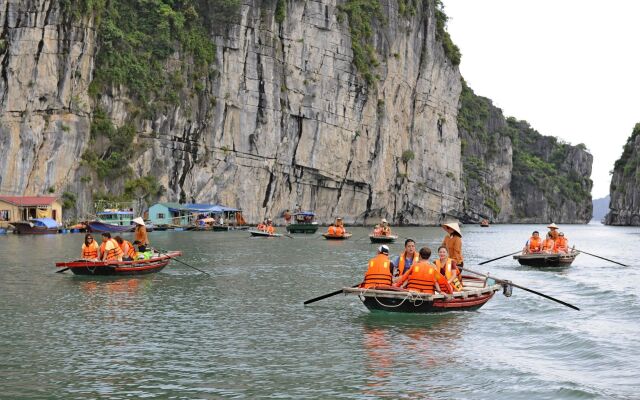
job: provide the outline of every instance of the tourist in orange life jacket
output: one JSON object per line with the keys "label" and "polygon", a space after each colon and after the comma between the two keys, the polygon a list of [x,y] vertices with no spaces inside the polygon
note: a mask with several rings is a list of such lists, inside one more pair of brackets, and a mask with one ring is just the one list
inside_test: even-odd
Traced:
{"label": "tourist in orange life jacket", "polygon": [[542,240],[539,235],[539,231],[533,231],[532,235],[528,241],[527,242],[523,250],[523,254],[534,253],[540,253],[542,250]]}
{"label": "tourist in orange life jacket", "polygon": [[409,238],[405,240],[405,247],[403,253],[396,257],[394,261],[392,261],[393,271],[393,275],[396,280],[398,277],[403,275],[413,264],[419,260],[419,255],[416,250],[415,241]]}
{"label": "tourist in orange life jacket", "polygon": [[558,238],[559,234],[558,226],[554,223],[552,223],[546,227],[550,229],[549,233],[551,234],[551,238],[555,241]]}
{"label": "tourist in orange life jacket", "polygon": [[450,258],[454,260],[458,266],[463,267],[462,244],[462,237],[460,228],[458,222],[453,222],[451,223],[447,223],[442,225],[443,228],[447,233],[443,240],[442,245],[446,247]]}
{"label": "tourist in orange life jacket", "polygon": [[554,241],[554,252],[557,253],[567,253],[569,252],[569,248],[568,241],[565,236],[563,232],[559,232],[558,234],[558,238]]}
{"label": "tourist in orange life jacket", "polygon": [[553,241],[551,232],[548,232],[547,235],[546,239],[543,241],[542,246],[542,252],[545,253],[552,253],[554,252],[555,244],[554,239]]}
{"label": "tourist in orange life jacket", "polygon": [[92,235],[88,233],[85,235],[85,239],[82,248],[81,258],[86,260],[97,261],[99,258],[99,246],[95,240],[94,240]]}
{"label": "tourist in orange life jacket", "polygon": [[132,261],[137,259],[137,253],[134,247],[130,242],[125,240],[119,236],[115,236],[114,240],[115,240],[118,244],[123,253],[122,261]]}
{"label": "tourist in orange life jacket", "polygon": [[392,269],[389,257],[389,248],[385,245],[381,245],[378,249],[378,254],[369,261],[367,270],[361,287],[366,288],[373,288],[381,286],[390,286],[392,283]]}
{"label": "tourist in orange life jacket", "polygon": [[123,253],[118,244],[113,238],[112,240],[110,233],[106,232],[102,234],[102,243],[100,247],[100,252],[102,260],[107,261],[122,261]]}
{"label": "tourist in orange life jacket", "polygon": [[285,224],[288,225],[291,223],[292,216],[288,208],[283,214],[283,217],[285,221]]}
{"label": "tourist in orange life jacket", "polygon": [[441,275],[439,271],[428,260],[431,255],[431,250],[427,247],[420,248],[420,260],[411,266],[407,272],[405,272],[393,286],[402,287],[406,284],[406,289],[430,294],[434,294],[436,291],[444,293],[452,293],[452,288],[447,282],[445,277]]}
{"label": "tourist in orange life jacket", "polygon": [[262,231],[266,231],[267,224],[265,219],[264,221],[258,224],[257,226],[257,230]]}
{"label": "tourist in orange life jacket", "polygon": [[445,246],[440,246],[438,249],[438,259],[435,260],[435,265],[438,271],[443,275],[454,291],[462,291],[463,287],[461,282],[462,278],[460,269],[456,265],[455,261],[448,257],[448,253]]}
{"label": "tourist in orange life jacket", "polygon": [[381,236],[381,228],[379,224],[376,224],[374,227],[373,231],[373,235],[376,236]]}
{"label": "tourist in orange life jacket", "polygon": [[272,220],[270,219],[267,220],[266,232],[271,235],[275,234],[275,229],[273,225],[272,224]]}
{"label": "tourist in orange life jacket", "polygon": [[334,224],[330,224],[327,230],[327,234],[330,235],[336,235],[336,228]]}

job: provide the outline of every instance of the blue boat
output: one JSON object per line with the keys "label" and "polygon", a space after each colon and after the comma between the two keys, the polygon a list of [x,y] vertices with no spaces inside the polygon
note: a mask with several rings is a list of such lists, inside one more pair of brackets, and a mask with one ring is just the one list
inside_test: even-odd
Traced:
{"label": "blue boat", "polygon": [[114,233],[133,232],[135,225],[132,224],[133,216],[133,211],[127,211],[105,210],[96,214],[99,219],[87,222],[87,227],[90,232],[95,233],[101,233],[105,232]]}
{"label": "blue boat", "polygon": [[35,218],[28,221],[13,222],[9,224],[15,227],[15,232],[19,234],[56,234],[61,227],[58,222],[50,218]]}

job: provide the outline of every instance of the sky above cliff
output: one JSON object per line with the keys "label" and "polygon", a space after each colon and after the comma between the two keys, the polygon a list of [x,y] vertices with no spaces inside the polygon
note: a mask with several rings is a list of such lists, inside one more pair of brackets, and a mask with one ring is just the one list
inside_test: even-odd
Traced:
{"label": "sky above cliff", "polygon": [[589,0],[519,0],[444,0],[445,12],[449,16],[448,31],[462,52],[461,73],[476,94],[489,98],[508,115],[527,121],[542,134],[554,136],[572,144],[584,143],[594,157],[592,177],[594,183],[593,198],[607,196],[614,163],[622,153],[622,148],[640,117],[640,54],[637,50],[640,27],[636,20],[640,12],[640,2],[617,0],[605,2]]}

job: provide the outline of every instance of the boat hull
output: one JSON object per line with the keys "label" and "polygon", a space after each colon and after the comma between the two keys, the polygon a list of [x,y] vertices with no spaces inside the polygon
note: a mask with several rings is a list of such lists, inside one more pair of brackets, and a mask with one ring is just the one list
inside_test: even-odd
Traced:
{"label": "boat hull", "polygon": [[304,224],[294,223],[286,226],[286,228],[289,233],[296,233],[313,234],[317,232],[318,228],[318,224],[310,223],[312,224]]}
{"label": "boat hull", "polygon": [[104,232],[113,233],[119,233],[132,232],[136,226],[132,225],[117,225],[105,223],[98,221],[91,221],[87,223],[87,231],[94,233],[106,233]]}
{"label": "boat hull", "polygon": [[172,258],[182,255],[181,251],[175,251],[145,260],[114,262],[94,262],[82,260],[79,261],[56,263],[56,267],[61,268],[68,268],[76,275],[109,276],[120,276],[143,275],[159,272],[166,267]]}
{"label": "boat hull", "polygon": [[325,233],[321,235],[328,240],[345,240],[349,239],[352,235],[351,233],[345,233],[345,234],[340,236],[336,235],[332,235]]}
{"label": "boat hull", "polygon": [[401,313],[424,314],[430,314],[454,311],[473,311],[479,309],[490,300],[497,291],[502,290],[502,285],[492,282],[488,287],[483,279],[463,277],[464,291],[449,295],[420,293],[387,286],[373,289],[353,288],[343,288],[343,293],[350,295],[357,295],[368,309],[372,311],[381,311]]}
{"label": "boat hull", "polygon": [[15,222],[10,224],[14,227],[14,232],[18,234],[57,234],[59,228],[52,228],[36,226],[32,226],[27,222]]}
{"label": "boat hull", "polygon": [[561,268],[570,266],[580,252],[573,252],[568,254],[544,254],[543,253],[518,255],[512,257],[521,264],[519,265],[541,268]]}
{"label": "boat hull", "polygon": [[389,236],[379,236],[369,235],[369,236],[371,243],[392,243],[396,241],[398,237],[398,236],[393,235]]}
{"label": "boat hull", "polygon": [[270,234],[266,232],[260,231],[250,230],[249,233],[250,233],[252,237],[280,237],[283,235],[279,234]]}

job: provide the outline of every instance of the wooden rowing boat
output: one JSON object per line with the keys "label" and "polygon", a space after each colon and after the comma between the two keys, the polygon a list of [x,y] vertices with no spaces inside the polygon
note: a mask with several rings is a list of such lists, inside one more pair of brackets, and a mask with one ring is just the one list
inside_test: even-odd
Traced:
{"label": "wooden rowing boat", "polygon": [[580,252],[573,249],[570,253],[537,253],[516,255],[512,257],[520,263],[520,265],[543,268],[548,267],[548,268],[559,267],[567,267],[571,265]]}
{"label": "wooden rowing boat", "polygon": [[169,263],[172,258],[183,255],[181,251],[173,251],[165,253],[157,253],[153,258],[130,261],[97,261],[81,260],[69,262],[61,262],[54,264],[59,268],[69,268],[75,275],[105,275],[118,276],[141,275],[159,272]]}
{"label": "wooden rowing boat", "polygon": [[352,235],[353,234],[347,232],[342,235],[329,234],[327,233],[322,234],[323,237],[328,240],[345,240],[349,239]]}
{"label": "wooden rowing boat", "polygon": [[343,294],[348,295],[357,295],[369,310],[408,313],[418,313],[427,314],[451,311],[470,311],[477,310],[489,301],[496,292],[503,289],[503,285],[498,284],[491,280],[467,276],[463,276],[463,282],[464,290],[449,295],[445,294],[430,294],[415,292],[393,287],[385,287],[370,289],[347,287],[343,288]]}
{"label": "wooden rowing boat", "polygon": [[369,235],[369,236],[371,243],[392,243],[396,241],[398,237],[399,236],[393,235],[385,236],[377,235],[379,236],[373,235]]}
{"label": "wooden rowing boat", "polygon": [[275,233],[274,234],[270,234],[266,232],[257,230],[249,230],[249,233],[254,237],[281,237],[284,235]]}

